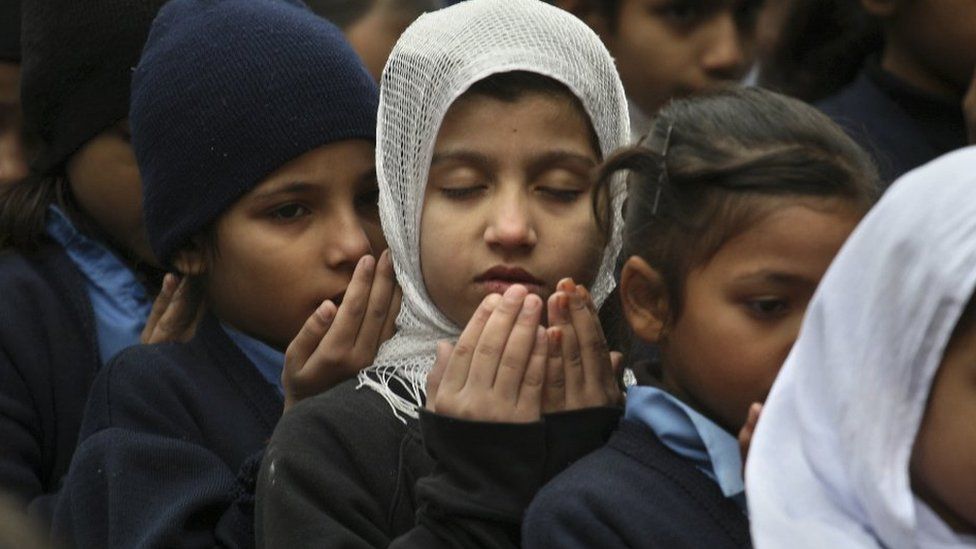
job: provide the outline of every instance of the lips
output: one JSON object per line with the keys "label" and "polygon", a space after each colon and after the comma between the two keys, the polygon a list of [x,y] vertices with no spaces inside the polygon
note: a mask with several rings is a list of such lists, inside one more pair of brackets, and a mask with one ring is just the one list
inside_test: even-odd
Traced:
{"label": "lips", "polygon": [[503,293],[509,287],[516,284],[520,284],[526,287],[532,293],[539,293],[545,287],[545,282],[531,274],[531,273],[519,267],[499,265],[491,268],[474,278],[474,282],[482,285],[489,293]]}

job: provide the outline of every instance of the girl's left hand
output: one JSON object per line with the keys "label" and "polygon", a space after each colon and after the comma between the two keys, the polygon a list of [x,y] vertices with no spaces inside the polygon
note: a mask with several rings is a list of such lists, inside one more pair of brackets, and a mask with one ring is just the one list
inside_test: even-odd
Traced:
{"label": "girl's left hand", "polygon": [[192,278],[187,276],[182,277],[168,272],[164,277],[162,286],[154,302],[145,326],[140,337],[141,343],[146,344],[169,342],[185,342],[192,338],[205,308],[201,290]]}
{"label": "girl's left hand", "polygon": [[562,279],[557,286],[557,291],[548,299],[548,313],[549,327],[547,331],[549,342],[546,380],[543,395],[543,412],[548,413],[606,406],[620,406],[623,402],[623,394],[618,381],[622,357],[620,353],[610,351],[600,323],[598,312],[588,291],[582,286],[578,286],[570,279]]}
{"label": "girl's left hand", "polygon": [[762,403],[754,402],[749,409],[746,422],[740,430],[737,437],[740,449],[741,458],[744,472],[749,449],[757,425],[762,411]]}

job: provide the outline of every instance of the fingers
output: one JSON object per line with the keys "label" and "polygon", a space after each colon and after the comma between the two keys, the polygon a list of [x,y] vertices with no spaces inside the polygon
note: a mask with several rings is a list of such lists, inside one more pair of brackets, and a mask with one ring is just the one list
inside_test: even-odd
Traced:
{"label": "fingers", "polygon": [[[372,355],[381,340],[381,336],[390,316],[390,310],[395,296],[396,282],[392,263],[388,249],[381,254],[376,266],[371,286],[368,290],[368,299],[360,325],[355,345],[361,352]],[[393,316],[395,321],[395,312]]]}
{"label": "fingers", "polygon": [[373,277],[376,266],[376,261],[372,256],[366,255],[361,258],[356,266],[351,280],[340,303],[333,326],[329,331],[330,340],[351,346],[356,342],[358,333],[368,306]]}
{"label": "fingers", "polygon": [[585,378],[584,377],[582,359],[575,329],[571,321],[570,302],[570,294],[575,292],[575,284],[569,279],[563,279],[557,285],[557,292],[555,296],[555,306],[550,317],[550,326],[559,330],[559,353],[562,363],[565,392],[565,405],[576,407],[576,402],[584,389]]}
{"label": "fingers", "polygon": [[386,320],[381,333],[379,342],[382,343],[391,338],[394,334],[396,330],[396,322],[402,301],[402,291],[399,285],[395,285],[394,290]]}
{"label": "fingers", "polygon": [[325,300],[306,321],[295,338],[288,346],[285,353],[285,370],[283,374],[283,383],[286,388],[290,385],[291,377],[298,373],[307,362],[329,330],[335,318],[337,307],[329,300]]}
{"label": "fingers", "polygon": [[[530,358],[537,349],[543,302],[537,295],[526,295],[507,340],[504,344],[504,351],[498,363],[497,371],[494,380],[493,389],[502,400],[514,403],[518,401]],[[539,377],[540,388],[545,369]],[[544,347],[541,351],[544,357],[547,351]],[[542,338],[546,337],[543,330]]]}
{"label": "fingers", "polygon": [[548,342],[546,330],[542,326],[536,325],[534,341],[530,356],[521,381],[516,406],[517,410],[516,417],[518,421],[530,422],[538,420],[540,413],[548,359]]}
{"label": "fingers", "polygon": [[968,90],[963,101],[963,107],[964,115],[968,131],[969,144],[976,144],[976,70],[975,70]]}
{"label": "fingers", "polygon": [[153,303],[150,313],[140,337],[141,342],[145,344],[151,343],[152,335],[160,319],[168,307],[180,282],[180,277],[171,273],[167,273],[163,279],[160,291]]}
{"label": "fingers", "polygon": [[588,391],[605,390],[613,378],[613,374],[608,345],[594,307],[590,307],[591,301],[589,294],[583,286],[576,286],[575,291],[570,294],[570,304],[569,308],[571,320],[579,345],[584,383]]}
{"label": "fingers", "polygon": [[494,384],[497,371],[517,318],[522,310],[523,303],[528,293],[527,289],[520,285],[513,285],[506,290],[497,306],[484,326],[471,358],[470,365],[464,385],[477,390],[489,390]]}
{"label": "fingers", "polygon": [[[561,344],[562,334],[559,328],[550,326],[547,330],[547,360],[542,400],[542,407],[543,413],[551,413],[561,411],[565,408],[565,391],[566,379],[562,361]],[[556,297],[552,295],[549,300],[549,318],[553,319]]]}
{"label": "fingers", "polygon": [[503,298],[497,294],[490,294],[484,298],[465,328],[454,347],[450,361],[446,368],[441,381],[441,387],[453,393],[459,391],[466,383],[471,362],[480,338],[490,317]]}
{"label": "fingers", "polygon": [[744,467],[748,454],[752,439],[762,411],[762,403],[755,402],[750,406],[745,424],[740,430],[738,434],[738,439],[743,466]]}
{"label": "fingers", "polygon": [[435,404],[440,384],[454,348],[449,342],[439,341],[436,348],[436,356],[434,365],[427,377],[426,388],[426,409],[431,412],[435,412]]}

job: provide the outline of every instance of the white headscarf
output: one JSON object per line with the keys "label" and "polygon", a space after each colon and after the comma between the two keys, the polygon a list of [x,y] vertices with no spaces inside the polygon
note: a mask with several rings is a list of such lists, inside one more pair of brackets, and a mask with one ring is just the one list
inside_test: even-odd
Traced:
{"label": "white headscarf", "polygon": [[976,146],[943,157],[900,178],[860,224],[828,270],[807,312],[801,333],[769,395],[750,450],[746,474],[752,533],[757,548],[914,547],[960,547],[969,543],[952,532],[913,494],[910,484],[909,461],[932,382],[954,328],[976,285]]}
{"label": "white headscarf", "polygon": [[[398,417],[417,417],[416,408],[423,403],[426,377],[434,361],[437,340],[458,338],[461,328],[444,316],[430,300],[423,281],[420,264],[419,233],[423,201],[435,140],[445,113],[455,100],[473,84],[499,72],[525,71],[547,76],[565,85],[581,101],[592,122],[604,158],[628,142],[629,128],[626,98],[612,59],[598,36],[573,15],[538,0],[471,0],[422,16],[405,31],[392,52],[382,75],[377,135],[377,167],[380,193],[379,206],[383,228],[403,295],[396,335],[381,347],[374,365],[359,373],[360,384],[379,392],[390,404]],[[611,185],[612,229],[597,276],[590,289],[598,307],[614,288],[613,265],[621,245],[621,209],[625,195],[624,179],[618,176]]]}

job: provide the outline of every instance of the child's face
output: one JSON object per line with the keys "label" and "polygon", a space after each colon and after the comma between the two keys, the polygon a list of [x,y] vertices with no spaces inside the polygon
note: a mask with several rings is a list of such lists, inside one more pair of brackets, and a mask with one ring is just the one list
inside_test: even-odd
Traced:
{"label": "child's face", "polygon": [[680,315],[660,341],[662,356],[662,380],[665,388],[734,434],[742,426],[751,403],[764,401],[778,372],[797,337],[808,302],[831,261],[859,220],[859,214],[836,202],[789,200],[723,245],[709,262],[692,270],[685,279],[684,304]]}
{"label": "child's face", "polygon": [[72,193],[80,208],[114,244],[142,260],[154,265],[159,264],[151,250],[145,228],[142,211],[142,188],[138,167],[130,141],[127,121],[123,121],[95,136],[70,158],[66,166],[66,171]]}
{"label": "child's face", "polygon": [[208,264],[207,290],[212,310],[221,320],[279,349],[285,348],[316,308],[327,298],[338,303],[350,280],[356,263],[363,255],[380,251],[386,247],[379,224],[373,143],[361,140],[348,140],[330,144],[308,152],[278,169],[225,212],[216,223],[217,251]]}
{"label": "child's face", "polygon": [[703,91],[724,81],[740,79],[751,66],[754,56],[754,14],[761,2],[754,0],[743,0],[739,2],[704,2],[697,0],[621,0],[617,19],[603,34],[604,41],[614,57],[628,96],[645,114],[652,115],[672,97],[682,97]]}
{"label": "child's face", "polygon": [[483,298],[490,293],[501,293],[513,283],[521,283],[546,300],[562,277],[571,277],[579,283],[590,284],[602,259],[603,243],[592,208],[590,173],[600,159],[593,146],[589,121],[568,100],[531,93],[511,103],[481,96],[462,98],[450,108],[438,133],[425,196],[420,235],[422,273],[430,297],[442,312],[459,326],[465,325]]}
{"label": "child's face", "polygon": [[933,383],[925,415],[916,439],[911,462],[913,487],[917,494],[953,528],[962,533],[976,533],[976,323],[971,319],[951,339]]}

